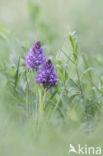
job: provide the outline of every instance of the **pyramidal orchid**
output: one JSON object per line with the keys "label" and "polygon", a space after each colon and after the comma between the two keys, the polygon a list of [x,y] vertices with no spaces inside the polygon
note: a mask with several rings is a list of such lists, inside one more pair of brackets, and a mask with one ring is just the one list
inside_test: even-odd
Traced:
{"label": "pyramidal orchid", "polygon": [[48,89],[52,87],[56,87],[58,83],[58,80],[57,73],[53,65],[51,60],[49,60],[51,59],[47,60],[47,62],[43,65],[39,71],[37,76],[36,81],[38,84],[43,84],[44,88],[47,88]]}
{"label": "pyramidal orchid", "polygon": [[37,41],[34,45],[29,51],[26,57],[26,64],[27,68],[31,68],[35,70],[36,72],[40,66],[45,63],[46,59],[46,57],[44,53],[44,51],[41,46],[41,42],[39,41]]}

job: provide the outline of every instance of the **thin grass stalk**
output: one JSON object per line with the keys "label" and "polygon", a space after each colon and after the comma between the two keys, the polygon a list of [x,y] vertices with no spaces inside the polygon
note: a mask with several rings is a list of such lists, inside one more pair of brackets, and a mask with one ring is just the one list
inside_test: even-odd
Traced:
{"label": "thin grass stalk", "polygon": [[26,90],[26,105],[28,112],[29,115],[29,108],[30,110],[29,101],[29,84],[27,76],[27,70],[25,73],[27,85]]}
{"label": "thin grass stalk", "polygon": [[77,75],[78,83],[80,90],[81,96],[83,100],[85,99],[82,87],[80,79],[79,71],[77,65],[76,67],[76,71]]}
{"label": "thin grass stalk", "polygon": [[56,104],[52,112],[52,117],[54,115],[58,107],[59,103],[61,99],[61,97],[63,94],[64,90],[63,90],[60,95]]}

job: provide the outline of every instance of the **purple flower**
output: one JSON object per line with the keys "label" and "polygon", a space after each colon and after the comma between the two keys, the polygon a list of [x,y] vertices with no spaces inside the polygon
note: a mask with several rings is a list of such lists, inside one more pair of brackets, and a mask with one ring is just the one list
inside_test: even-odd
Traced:
{"label": "purple flower", "polygon": [[56,71],[50,59],[41,67],[41,68],[39,72],[38,73],[36,80],[37,83],[39,83],[43,84],[44,88],[48,88],[47,89],[53,86],[56,87],[58,83],[58,79]]}
{"label": "purple flower", "polygon": [[32,69],[36,70],[40,67],[39,66],[45,63],[46,59],[43,49],[41,47],[41,42],[39,41],[37,41],[32,48],[31,48],[26,57],[26,64],[27,68],[34,68]]}

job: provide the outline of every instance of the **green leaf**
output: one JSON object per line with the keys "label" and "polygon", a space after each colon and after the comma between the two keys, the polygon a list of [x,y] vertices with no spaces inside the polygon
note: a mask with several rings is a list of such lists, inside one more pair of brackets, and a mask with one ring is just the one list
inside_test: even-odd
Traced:
{"label": "green leaf", "polygon": [[20,55],[19,57],[17,67],[15,79],[15,88],[17,85],[18,78],[19,76],[19,72],[20,60]]}
{"label": "green leaf", "polygon": [[71,87],[78,88],[79,88],[78,84],[72,79],[70,78],[68,83],[69,83]]}
{"label": "green leaf", "polygon": [[76,37],[75,38],[74,33],[70,33],[69,35],[69,39],[71,51],[74,59],[75,63],[78,64],[78,61],[79,49]]}

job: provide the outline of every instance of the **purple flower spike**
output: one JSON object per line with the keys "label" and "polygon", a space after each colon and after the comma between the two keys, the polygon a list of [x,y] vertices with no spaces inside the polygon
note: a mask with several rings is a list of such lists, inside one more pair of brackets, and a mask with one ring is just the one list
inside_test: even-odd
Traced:
{"label": "purple flower spike", "polygon": [[31,48],[26,57],[26,64],[27,68],[31,68],[35,70],[37,70],[40,66],[41,65],[45,63],[46,59],[43,49],[41,47],[41,42],[39,41],[37,41],[32,48]]}
{"label": "purple flower spike", "polygon": [[36,80],[37,83],[39,83],[43,84],[44,88],[48,88],[47,89],[53,86],[54,87],[56,87],[58,83],[58,79],[56,71],[50,59],[49,59],[41,68],[39,72],[38,73]]}
{"label": "purple flower spike", "polygon": [[40,49],[41,47],[41,42],[39,41],[38,40],[35,44],[35,48]]}

